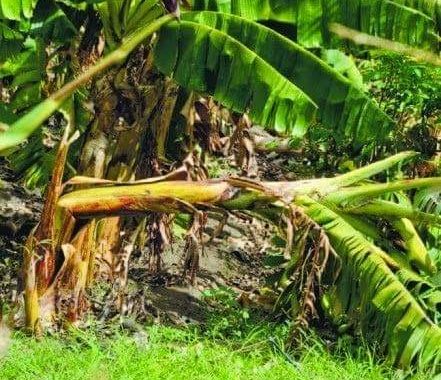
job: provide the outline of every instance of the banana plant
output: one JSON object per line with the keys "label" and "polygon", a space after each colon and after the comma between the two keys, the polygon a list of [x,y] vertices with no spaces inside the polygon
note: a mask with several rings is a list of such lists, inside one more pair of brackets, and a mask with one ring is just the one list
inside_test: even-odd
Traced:
{"label": "banana plant", "polygon": [[[381,203],[382,214],[376,210],[378,196],[415,189],[421,190],[441,187],[441,181],[439,177],[381,183],[366,183],[367,179],[381,173],[402,161],[416,156],[408,151],[337,177],[287,182],[260,182],[238,177],[200,182],[182,180],[178,171],[167,176],[127,183],[83,177],[72,178],[67,184],[75,187],[81,184],[82,189],[65,193],[57,200],[53,228],[61,238],[53,246],[53,253],[64,256],[64,264],[49,276],[50,280],[44,292],[28,292],[28,324],[47,322],[54,308],[48,306],[57,298],[55,289],[63,289],[64,282],[70,283],[81,280],[84,287],[93,258],[76,249],[76,242],[90,232],[84,228],[75,233],[71,223],[76,219],[99,218],[126,215],[142,215],[149,212],[174,213],[195,213],[199,207],[246,211],[267,218],[279,226],[281,215],[288,215],[293,208],[297,214],[292,223],[298,223],[300,213],[309,218],[305,231],[298,227],[296,235],[306,237],[312,230],[310,222],[323,234],[318,253],[328,244],[335,256],[312,258],[307,243],[303,241],[302,249],[298,250],[299,244],[292,245],[287,259],[289,265],[281,267],[284,280],[277,287],[282,290],[278,300],[279,307],[289,303],[296,321],[306,308],[311,308],[311,318],[315,308],[321,308],[324,315],[341,328],[345,325],[361,331],[367,337],[381,342],[393,363],[406,368],[416,363],[418,367],[436,373],[441,370],[439,366],[441,329],[438,325],[440,297],[440,291],[431,279],[436,269],[428,255],[422,250],[420,260],[415,260],[406,244],[388,241],[387,231],[374,226],[383,221],[391,223],[391,229],[401,230],[394,223],[406,218],[408,228],[420,222],[441,226],[440,214],[412,213],[407,207],[396,207],[394,203]],[[297,276],[299,271],[310,276],[312,283],[308,285],[301,276]],[[76,286],[71,296],[80,305]],[[81,314],[70,310],[66,317]],[[71,272],[78,260],[81,265]],[[312,259],[314,265],[307,269]],[[30,266],[29,273],[36,273]],[[321,299],[321,307],[315,300]]]}
{"label": "banana plant", "polygon": [[[28,138],[55,112],[61,109],[78,89],[88,87],[98,94],[98,115],[88,130],[90,139],[83,144],[84,159],[79,172],[101,178],[75,178],[68,185],[80,184],[84,188],[60,195],[69,138],[63,138],[46,206],[47,215],[29,238],[24,254],[26,324],[32,331],[57,315],[72,321],[79,319],[85,307],[85,290],[93,278],[95,240],[112,233],[118,239],[121,217],[151,213],[199,212],[198,208],[211,206],[228,210],[246,210],[279,223],[281,215],[294,227],[297,222],[295,216],[305,221],[299,240],[291,244],[287,238],[286,269],[280,297],[297,298],[292,317],[302,325],[317,309],[313,298],[329,299],[323,310],[334,323],[342,316],[366,334],[373,330],[382,339],[391,359],[403,367],[415,362],[438,371],[439,350],[435,344],[438,338],[436,287],[431,283],[436,269],[430,255],[422,249],[415,224],[440,225],[440,217],[437,213],[383,200],[382,194],[440,188],[440,178],[427,178],[386,183],[367,183],[368,179],[413,155],[404,153],[338,177],[282,183],[263,183],[240,178],[189,182],[173,175],[136,182],[123,182],[135,176],[135,165],[148,124],[163,126],[158,119],[171,119],[176,101],[171,89],[173,80],[186,90],[208,95],[237,112],[249,114],[253,121],[281,135],[301,138],[316,118],[335,133],[336,140],[349,136],[357,147],[386,138],[392,126],[390,119],[356,82],[348,78],[306,48],[326,45],[331,39],[326,27],[329,22],[342,22],[377,35],[397,38],[406,42],[433,48],[432,37],[439,22],[439,1],[332,1],[336,15],[323,2],[299,1],[258,2],[234,1],[194,2],[192,10],[178,13],[177,2],[167,1],[165,8],[155,0],[62,1],[63,7],[72,6],[84,16],[99,17],[105,37],[104,56],[89,65],[73,80],[69,79],[29,112],[17,107],[1,122],[0,153],[6,154]],[[118,107],[118,99],[105,96],[117,87],[120,92],[130,92],[129,80],[120,81],[136,64],[127,65],[127,61],[151,47],[154,53],[141,62],[148,69],[140,74],[150,75],[154,67],[169,78],[161,101],[150,84],[140,88],[130,105],[145,99],[149,115],[140,112],[132,130],[117,131],[108,116]],[[265,20],[295,25],[298,31],[297,42],[264,25]],[[13,19],[31,16],[11,1],[2,2],[2,15]],[[69,301],[67,310],[57,310],[56,299]],[[120,137],[113,146],[107,145],[106,133]],[[299,268],[308,268],[307,275],[295,284]],[[155,108],[164,110],[151,124],[150,112]],[[20,41],[20,36],[8,30],[2,34]],[[353,14],[360,14],[360,25],[352,25]],[[299,297],[291,283],[304,290]],[[88,164],[90,156],[96,158],[93,169]],[[397,33],[404,20],[410,26]],[[389,230],[400,236],[391,242]],[[387,225],[386,230],[376,227],[379,221]],[[85,226],[77,221],[82,218],[90,220]]]}
{"label": "banana plant", "polygon": [[[181,22],[162,19],[161,8],[153,1],[125,1],[118,5],[113,2],[101,2],[95,6],[100,13],[109,49],[113,50],[97,66],[90,69],[66,87],[59,90],[23,117],[11,124],[7,131],[1,134],[0,151],[4,152],[26,139],[78,88],[113,65],[120,65],[131,51],[153,33],[159,32],[159,38],[155,45],[155,65],[164,73],[171,76],[185,88],[209,95],[240,112],[249,111],[252,120],[278,133],[299,138],[303,136],[318,110],[318,117],[326,126],[336,131],[336,137],[350,137],[356,145],[385,138],[392,127],[392,122],[380,108],[356,85],[322,60],[295,43],[271,29],[242,17],[219,12],[183,12]],[[256,73],[250,77],[244,76],[243,73]],[[147,30],[140,25],[148,25]]]}
{"label": "banana plant", "polygon": [[[269,20],[292,23],[297,26],[300,39],[309,39],[316,29],[322,33],[330,22],[340,22],[364,31],[390,38],[397,37],[407,43],[417,45],[438,33],[440,6],[439,0],[415,2],[373,0],[366,2],[354,1],[352,7],[347,7],[339,0],[326,6],[316,1],[306,0],[274,4],[261,0],[251,6],[249,2],[236,0],[231,2],[195,1],[192,9],[215,9],[216,13],[196,13],[184,14],[182,23],[172,23],[163,28],[157,47],[157,62],[158,68],[192,90],[198,90],[211,95],[228,105],[234,105],[239,112],[249,109],[254,121],[281,133],[301,137],[318,109],[318,116],[325,125],[336,130],[337,136],[350,136],[358,144],[386,137],[393,123],[368,96],[323,61],[272,30],[254,22]],[[136,32],[142,37],[134,46],[131,33],[150,22],[161,13],[155,1],[127,1],[119,3],[100,1],[96,6],[101,16],[109,46],[115,49],[111,56],[121,55],[121,59],[105,58],[105,64],[100,64],[69,86],[69,91],[62,90],[34,109],[30,116],[16,121],[2,136],[0,151],[4,151],[23,141],[49,117],[72,92],[94,76],[111,66],[123,62],[131,50],[153,33],[160,29],[162,22],[147,33]],[[23,14],[28,17],[32,12],[35,1],[22,8],[7,0],[3,6],[3,15],[16,20]],[[251,82],[255,87],[244,83],[250,80],[236,73],[239,78],[230,78],[231,73],[240,70],[249,70],[252,62],[257,75]],[[193,80],[183,67],[199,68],[198,77]],[[215,56],[199,56],[197,50],[207,46],[207,51],[216,52]],[[194,39],[191,43],[182,45],[181,33]],[[361,12],[360,24],[353,25],[353,13]],[[215,83],[218,79],[231,86],[217,88]],[[250,91],[243,93],[242,85],[259,93],[259,98]],[[234,57],[244,57],[241,61],[232,61],[234,51],[241,52]],[[13,32],[4,34],[5,38],[21,37]],[[287,57],[279,56],[273,52],[289,52]],[[121,47],[116,48],[114,39],[121,41]],[[409,22],[409,27],[402,28],[403,21]],[[175,40],[171,45],[167,40],[173,36]],[[171,2],[168,8],[178,9]],[[257,74],[263,70],[265,75]],[[376,124],[377,128],[368,127]]]}

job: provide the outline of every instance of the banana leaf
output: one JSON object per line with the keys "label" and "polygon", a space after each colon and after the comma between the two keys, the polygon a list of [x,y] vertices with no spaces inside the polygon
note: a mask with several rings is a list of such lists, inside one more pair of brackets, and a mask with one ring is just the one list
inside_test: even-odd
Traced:
{"label": "banana leaf", "polygon": [[1,18],[12,20],[21,21],[23,17],[27,18],[31,17],[36,4],[38,0],[2,0],[0,3],[0,20]]}
{"label": "banana leaf", "polygon": [[[254,122],[263,125],[280,134],[298,137],[302,137],[311,121],[316,109],[314,102],[292,82],[256,53],[228,34],[224,32],[203,24],[183,20],[170,23],[161,29],[160,36],[155,48],[155,64],[162,73],[172,76],[174,80],[187,89],[210,95],[227,107],[238,112],[248,112]],[[269,44],[268,50],[274,47]]]}
{"label": "banana leaf", "polygon": [[289,36],[308,48],[336,46],[340,43],[330,35],[328,27],[329,23],[340,23],[366,33],[423,48],[436,50],[438,44],[436,36],[441,30],[441,2],[437,0],[327,0],[295,0],[288,2],[264,0],[193,0],[193,10],[210,10],[235,14],[258,22],[273,21],[295,25],[296,29],[296,35]]}
{"label": "banana leaf", "polygon": [[398,266],[395,267],[385,260],[387,254],[364,238],[362,234],[326,206],[305,197],[295,203],[301,203],[307,214],[323,228],[328,236],[333,247],[341,259],[341,274],[336,283],[339,302],[345,313],[352,315],[356,314],[360,322],[360,327],[365,335],[373,336],[382,343],[387,350],[390,360],[399,366],[406,367],[413,365],[420,369],[429,370],[436,374],[440,370],[439,363],[441,356],[441,330],[430,317],[423,303],[414,296],[405,285],[409,280],[409,274],[403,279],[403,273]]}
{"label": "banana leaf", "polygon": [[[237,41],[240,47],[244,46],[268,64],[271,68],[285,77],[302,91],[309,96],[318,107],[318,114],[323,124],[333,130],[337,139],[352,138],[356,145],[370,141],[384,139],[388,134],[392,125],[390,118],[357,86],[317,57],[297,44],[266,27],[237,16],[213,12],[189,12],[183,14],[181,23],[170,24],[163,28],[157,46],[157,64],[160,70],[166,74],[174,73],[174,77],[181,85],[189,87],[194,90],[214,94],[217,99],[227,101],[227,105],[239,111],[247,107],[247,91],[241,95],[241,99],[228,99],[210,84],[212,74],[205,66],[214,64],[207,60],[208,55],[202,52],[203,46],[199,46],[199,51],[192,55],[182,49],[190,49],[187,35],[183,36],[184,31],[195,39],[196,30],[192,34],[188,29],[197,29],[199,34],[208,34],[213,35],[214,31],[219,32],[229,40]],[[238,65],[235,69],[235,79],[249,89],[247,76],[249,72],[236,56]],[[288,125],[284,127],[272,128],[278,131],[291,131],[292,135],[299,136],[307,130],[305,124],[299,129]],[[194,66],[198,67],[198,77],[195,83],[188,80],[190,72],[194,76]],[[264,118],[251,114],[253,121],[268,126]],[[276,84],[268,75],[264,75],[262,78]],[[199,27],[192,22],[203,24],[204,28]],[[215,41],[212,37],[208,42],[214,45]],[[260,81],[260,72],[254,76]],[[185,47],[178,47],[179,44],[183,45],[185,40]],[[178,72],[173,65],[181,68]],[[226,78],[220,78],[224,83]]]}

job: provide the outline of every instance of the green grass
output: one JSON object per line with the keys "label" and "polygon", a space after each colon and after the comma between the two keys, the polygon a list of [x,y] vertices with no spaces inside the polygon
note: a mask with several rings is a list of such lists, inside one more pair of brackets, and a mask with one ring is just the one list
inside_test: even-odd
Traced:
{"label": "green grass", "polygon": [[46,337],[39,341],[20,335],[15,335],[6,357],[0,361],[0,380],[34,379],[45,380],[61,380],[154,379],[192,380],[225,379],[260,379],[265,380],[294,379],[316,379],[337,380],[359,379],[368,380],[393,378],[394,373],[386,367],[374,364],[372,357],[365,348],[354,354],[346,354],[343,348],[338,356],[332,355],[319,343],[308,344],[298,359],[299,368],[290,362],[284,354],[275,352],[267,338],[268,332],[261,333],[257,330],[240,339],[231,339],[219,340],[191,329],[185,330],[163,327],[151,327],[146,330],[148,338],[141,343],[132,337],[120,334],[109,338],[100,338],[92,332],[77,332],[66,337]]}
{"label": "green grass", "polygon": [[[176,328],[163,326],[153,326],[145,328],[126,320],[121,324],[138,332],[130,334],[114,321],[102,326],[90,319],[87,331],[74,329],[61,335],[46,336],[39,341],[19,333],[15,334],[4,358],[0,360],[0,380],[156,380],[241,380],[280,380],[360,380],[401,379],[403,374],[378,362],[382,356],[375,353],[373,347],[365,345],[350,337],[333,338],[332,350],[310,330],[295,354],[288,354],[284,346],[292,325],[288,322],[275,322],[264,313],[244,309],[238,304],[236,294],[229,288],[220,288],[205,292],[204,298],[207,302],[206,324],[201,327]],[[412,379],[427,380],[427,376],[422,375]]]}

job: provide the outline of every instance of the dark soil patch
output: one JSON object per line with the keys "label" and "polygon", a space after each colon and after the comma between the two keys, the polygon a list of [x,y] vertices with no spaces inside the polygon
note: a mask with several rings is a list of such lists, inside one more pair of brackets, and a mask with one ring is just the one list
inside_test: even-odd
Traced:
{"label": "dark soil patch", "polygon": [[27,237],[37,222],[41,213],[42,205],[42,200],[40,195],[36,192],[30,192],[13,182],[14,180],[12,173],[7,170],[5,166],[0,164],[0,299],[5,300],[10,300],[18,286],[19,277],[19,270],[21,263],[21,253],[22,247]]}
{"label": "dark soil patch", "polygon": [[[265,224],[251,219],[243,219],[230,215],[229,222],[220,236],[204,246],[204,252],[200,258],[200,267],[195,285],[190,284],[182,275],[182,264],[184,253],[184,240],[178,240],[162,256],[163,265],[160,273],[153,273],[148,270],[148,252],[144,251],[130,262],[128,290],[126,296],[128,305],[124,314],[138,321],[149,320],[182,324],[190,322],[202,322],[205,314],[202,294],[205,290],[218,287],[229,287],[238,292],[252,292],[262,285],[267,274],[262,263],[268,244],[267,234],[269,230]],[[0,191],[0,300],[11,301],[19,286],[18,282],[22,255],[22,248],[27,237],[38,221],[42,210],[42,198],[38,193],[29,191],[15,183],[13,175],[0,163],[2,183]],[[91,309],[96,317],[104,321],[119,316],[115,313],[110,283],[99,283],[91,292]],[[208,233],[214,229],[217,222],[210,219],[207,228]]]}

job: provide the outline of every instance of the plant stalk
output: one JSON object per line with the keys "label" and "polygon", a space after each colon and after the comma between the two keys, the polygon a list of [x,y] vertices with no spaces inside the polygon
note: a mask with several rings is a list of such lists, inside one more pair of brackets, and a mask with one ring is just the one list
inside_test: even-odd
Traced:
{"label": "plant stalk", "polygon": [[79,76],[74,80],[65,85],[10,126],[4,133],[0,134],[0,154],[6,154],[10,149],[26,140],[31,134],[61,106],[66,99],[74,93],[77,89],[85,84],[92,78],[108,69],[111,66],[122,63],[133,50],[148,37],[157,31],[165,24],[174,19],[173,15],[165,15],[138,31],[125,41],[123,41],[122,45]]}
{"label": "plant stalk", "polygon": [[379,196],[385,193],[421,188],[434,187],[441,187],[441,177],[429,177],[425,178],[419,178],[408,180],[403,180],[387,183],[369,184],[343,189],[325,196],[326,200],[336,204],[352,201],[358,198],[358,199],[369,198]]}

